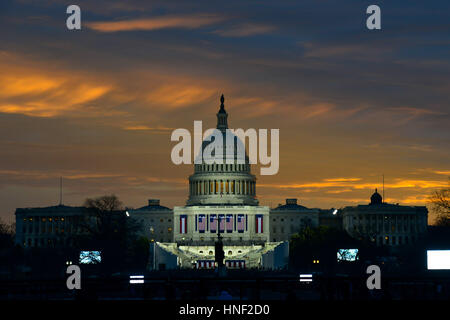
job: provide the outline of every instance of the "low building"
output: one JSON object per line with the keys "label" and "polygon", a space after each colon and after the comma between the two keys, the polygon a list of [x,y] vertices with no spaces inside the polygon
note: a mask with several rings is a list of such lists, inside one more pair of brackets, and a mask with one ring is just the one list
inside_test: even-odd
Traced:
{"label": "low building", "polygon": [[319,226],[319,215],[321,211],[320,209],[311,209],[298,204],[296,199],[286,199],[286,203],[270,210],[270,240],[274,242],[283,241],[289,241],[292,235],[299,232],[306,227],[315,227]]}
{"label": "low building", "polygon": [[141,226],[140,235],[147,238],[151,242],[157,241],[160,242],[173,242],[174,238],[174,227],[173,210],[167,207],[160,205],[160,199],[148,199],[148,205],[137,209],[131,209],[127,210],[129,216],[137,222]]}
{"label": "low building", "polygon": [[61,205],[56,206],[32,208],[17,208],[15,213],[16,219],[16,244],[26,247],[58,247],[70,245],[71,236],[77,233],[80,220],[87,214],[87,208],[83,207],[76,207]]}
{"label": "low building", "polygon": [[343,227],[350,236],[360,239],[367,239],[379,245],[387,245],[392,246],[413,244],[418,241],[427,229],[427,223],[428,211],[425,206],[404,206],[396,204],[390,204],[383,202],[381,195],[375,189],[375,193],[371,196],[371,202],[367,205],[362,205],[347,207],[340,210],[343,221]]}

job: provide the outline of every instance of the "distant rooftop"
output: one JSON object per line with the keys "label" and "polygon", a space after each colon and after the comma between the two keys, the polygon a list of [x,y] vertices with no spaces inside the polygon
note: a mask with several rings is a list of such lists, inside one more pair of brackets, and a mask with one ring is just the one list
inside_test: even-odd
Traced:
{"label": "distant rooftop", "polygon": [[286,203],[284,205],[280,204],[275,208],[271,210],[275,211],[293,210],[300,211],[305,211],[314,210],[298,204],[296,198],[288,198],[290,199],[286,199]]}
{"label": "distant rooftop", "polygon": [[55,206],[43,207],[21,208],[17,208],[15,213],[18,214],[27,213],[25,214],[34,213],[52,213],[50,212],[60,213],[79,212],[84,211],[88,208],[82,206],[78,207],[62,205],[57,205]]}
{"label": "distant rooftop", "polygon": [[134,211],[171,211],[171,209],[167,207],[163,206],[160,205],[160,200],[158,199],[149,199],[148,201],[148,205],[137,209],[134,209]]}

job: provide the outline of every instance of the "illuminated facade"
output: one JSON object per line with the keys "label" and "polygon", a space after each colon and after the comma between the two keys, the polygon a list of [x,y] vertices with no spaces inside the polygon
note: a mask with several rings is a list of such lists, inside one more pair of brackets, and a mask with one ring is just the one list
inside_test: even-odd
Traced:
{"label": "illuminated facade", "polygon": [[203,155],[203,150],[211,143],[211,139],[205,139],[202,144],[201,163],[194,164],[194,172],[189,178],[189,194],[186,206],[174,207],[173,213],[174,221],[174,241],[180,249],[173,249],[173,245],[165,244],[160,244],[162,248],[179,256],[179,267],[195,267],[210,260],[214,261],[214,244],[220,232],[225,246],[225,264],[231,267],[235,265],[250,267],[262,267],[262,255],[277,247],[279,243],[270,244],[269,207],[265,206],[259,206],[256,196],[256,178],[251,172],[251,167],[246,153],[240,160],[237,150],[237,143],[242,143],[236,136],[226,137],[228,126],[228,115],[224,107],[224,99],[222,95],[220,108],[217,114],[217,127],[225,141],[234,141],[233,145],[223,144],[223,159],[231,158],[233,163],[208,163]]}

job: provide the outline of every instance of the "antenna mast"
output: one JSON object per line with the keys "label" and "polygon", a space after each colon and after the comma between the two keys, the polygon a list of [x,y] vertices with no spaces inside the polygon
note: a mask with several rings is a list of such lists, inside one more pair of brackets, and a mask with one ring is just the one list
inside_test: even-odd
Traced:
{"label": "antenna mast", "polygon": [[382,201],[384,204],[385,200],[384,196],[385,198],[385,194],[384,189],[385,191],[384,186],[384,174],[382,175],[383,179],[382,182],[383,180],[383,187],[382,191],[383,195],[382,198],[383,196],[383,201]]}
{"label": "antenna mast", "polygon": [[60,202],[59,204],[61,207],[62,203],[62,175],[60,178]]}

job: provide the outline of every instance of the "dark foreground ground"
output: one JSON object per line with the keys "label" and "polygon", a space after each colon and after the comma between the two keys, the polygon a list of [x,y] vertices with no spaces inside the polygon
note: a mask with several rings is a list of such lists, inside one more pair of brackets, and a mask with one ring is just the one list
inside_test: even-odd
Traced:
{"label": "dark foreground ground", "polygon": [[70,300],[79,301],[124,300],[211,301],[213,300],[248,301],[342,301],[346,300],[371,301],[421,300],[432,301],[450,301],[450,277],[448,273],[432,273],[416,275],[394,275],[382,277],[381,290],[368,290],[366,284],[367,276],[353,276],[342,274],[328,276],[321,274],[314,274],[312,283],[299,282],[299,273],[280,272],[246,271],[242,270],[228,271],[225,276],[219,277],[215,271],[209,270],[200,271],[177,271],[155,272],[145,273],[144,284],[129,284],[129,274],[105,278],[98,278],[94,276],[87,276],[81,279],[81,290],[68,290],[66,286],[66,278],[62,277],[50,279],[42,279],[0,280],[0,300]]}

